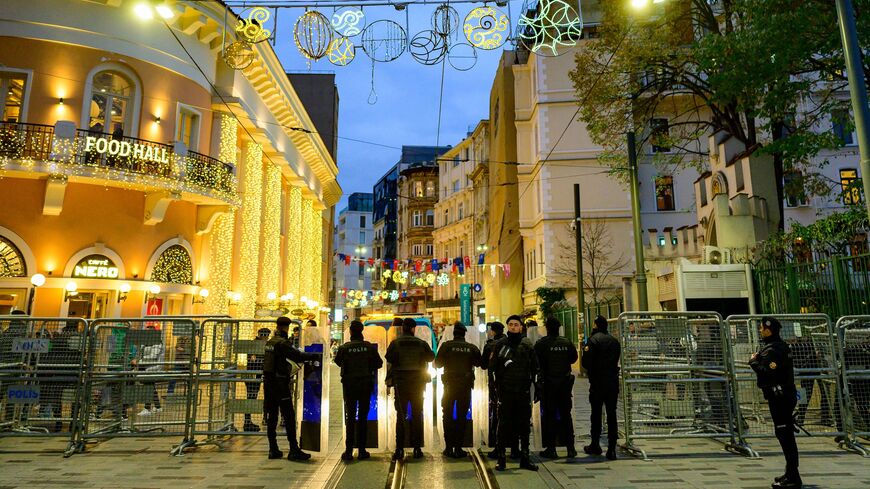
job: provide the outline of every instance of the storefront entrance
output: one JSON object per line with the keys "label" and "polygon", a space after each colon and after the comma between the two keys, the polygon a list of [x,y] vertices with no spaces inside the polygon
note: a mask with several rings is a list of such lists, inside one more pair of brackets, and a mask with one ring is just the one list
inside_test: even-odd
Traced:
{"label": "storefront entrance", "polygon": [[68,317],[74,317],[88,319],[93,319],[102,318],[107,316],[109,300],[109,291],[82,291],[69,299]]}

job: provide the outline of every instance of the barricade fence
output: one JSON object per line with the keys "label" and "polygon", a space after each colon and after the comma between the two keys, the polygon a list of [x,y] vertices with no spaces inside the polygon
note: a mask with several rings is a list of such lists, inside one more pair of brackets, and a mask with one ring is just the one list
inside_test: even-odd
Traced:
{"label": "barricade fence", "polygon": [[836,325],[842,353],[842,380],[845,410],[848,415],[846,425],[852,437],[859,437],[870,440],[870,315],[863,316],[848,316],[840,318]]}

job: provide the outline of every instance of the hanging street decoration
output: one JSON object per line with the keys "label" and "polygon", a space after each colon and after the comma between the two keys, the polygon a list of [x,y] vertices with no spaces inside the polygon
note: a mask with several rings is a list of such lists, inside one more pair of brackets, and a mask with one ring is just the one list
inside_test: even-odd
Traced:
{"label": "hanging street decoration", "polygon": [[419,32],[411,41],[409,48],[410,53],[415,60],[425,65],[434,65],[440,63],[444,58],[448,51],[447,41],[446,37],[432,30]]}
{"label": "hanging street decoration", "polygon": [[468,71],[476,65],[477,61],[477,54],[475,49],[472,45],[464,43],[458,43],[450,46],[447,57],[450,65],[455,69],[459,71]]}
{"label": "hanging street decoration", "polygon": [[545,56],[558,56],[565,53],[569,47],[573,47],[581,37],[583,24],[580,14],[570,5],[562,0],[535,0],[539,3],[537,9],[528,9],[528,2],[521,11],[525,12],[518,18],[516,38],[530,51]]}
{"label": "hanging street decoration", "polygon": [[365,26],[365,15],[361,9],[354,7],[345,7],[335,11],[331,18],[331,24],[336,33],[345,37],[352,37],[361,34]]}
{"label": "hanging street decoration", "polygon": [[408,41],[407,35],[405,29],[397,23],[389,20],[379,20],[366,27],[362,34],[362,46],[367,55],[374,61],[381,62],[389,62],[399,58],[403,54]]}
{"label": "hanging street decoration", "polygon": [[224,62],[231,68],[235,70],[243,70],[252,64],[256,56],[248,42],[244,41],[235,41],[226,46],[224,50]]}
{"label": "hanging street decoration", "polygon": [[262,7],[256,7],[243,11],[239,16],[239,20],[235,28],[235,31],[241,40],[245,41],[252,44],[261,42],[266,40],[271,36],[272,32],[264,27],[272,15],[270,11]]}
{"label": "hanging street decoration", "polygon": [[432,21],[433,31],[443,36],[448,36],[455,32],[458,27],[459,21],[459,15],[455,8],[447,4],[442,4],[436,8],[433,14]]}
{"label": "hanging street decoration", "polygon": [[323,14],[315,10],[304,12],[297,21],[294,27],[294,37],[297,48],[302,55],[308,59],[316,61],[326,56],[333,38],[333,31],[329,21]]}
{"label": "hanging street decoration", "polygon": [[330,63],[337,66],[346,66],[352,62],[355,58],[355,48],[352,41],[346,37],[339,37],[332,40],[330,44],[327,57]]}
{"label": "hanging street decoration", "polygon": [[478,7],[470,11],[464,20],[463,29],[466,38],[470,44],[476,48],[484,50],[492,50],[501,47],[506,41],[508,37],[510,24],[508,16],[498,9],[490,6]]}

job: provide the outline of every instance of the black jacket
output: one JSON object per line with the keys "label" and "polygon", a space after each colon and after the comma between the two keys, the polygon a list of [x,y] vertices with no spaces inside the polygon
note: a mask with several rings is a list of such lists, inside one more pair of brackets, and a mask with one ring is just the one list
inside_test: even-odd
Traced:
{"label": "black jacket", "polygon": [[342,383],[348,383],[369,382],[373,383],[376,372],[383,366],[383,361],[378,353],[376,345],[360,338],[352,338],[351,341],[340,346],[337,351],[334,360],[335,364],[341,368],[341,375]]}
{"label": "black jacket", "polygon": [[434,353],[426,342],[410,334],[404,334],[397,338],[389,345],[385,357],[390,366],[394,385],[398,386],[409,383],[424,383],[430,381],[427,370],[427,363],[434,361]]}
{"label": "black jacket", "polygon": [[489,361],[489,368],[493,370],[499,392],[523,393],[530,392],[531,384],[536,381],[539,369],[536,355],[531,341],[520,335],[513,336],[508,335],[493,344],[493,353]]}
{"label": "black jacket", "polygon": [[321,353],[306,353],[299,350],[294,347],[291,339],[274,335],[266,342],[263,366],[263,371],[265,376],[272,376],[282,378],[290,378],[290,366],[287,360],[298,363],[303,362],[313,362],[321,359]]}
{"label": "black jacket", "polygon": [[451,340],[441,344],[434,362],[436,368],[444,368],[443,380],[446,385],[453,385],[471,388],[474,381],[474,368],[482,365],[482,356],[478,347],[462,338]]}
{"label": "black jacket", "polygon": [[590,389],[597,389],[610,391],[619,388],[619,363],[621,351],[621,346],[618,340],[606,332],[595,331],[586,342],[582,359],[582,366],[586,369],[590,384]]}
{"label": "black jacket", "polygon": [[756,355],[749,362],[750,367],[754,370],[757,376],[757,385],[763,390],[766,399],[772,395],[789,393],[792,397],[796,391],[794,380],[794,370],[791,351],[788,345],[777,335],[762,339],[762,343]]}
{"label": "black jacket", "polygon": [[534,346],[540,370],[540,376],[542,381],[549,383],[554,383],[561,382],[573,376],[571,368],[578,358],[578,353],[575,347],[567,338],[556,335],[547,335],[536,342]]}

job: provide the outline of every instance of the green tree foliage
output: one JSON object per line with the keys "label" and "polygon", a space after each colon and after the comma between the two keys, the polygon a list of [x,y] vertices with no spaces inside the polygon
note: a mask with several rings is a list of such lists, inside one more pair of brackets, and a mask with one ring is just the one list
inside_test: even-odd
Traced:
{"label": "green tree foliage", "polygon": [[539,307],[543,318],[546,318],[552,315],[553,311],[553,305],[558,302],[565,300],[565,288],[538,287],[535,291],[540,301],[541,301]]}
{"label": "green tree foliage", "polygon": [[[597,38],[586,40],[576,56],[576,68],[570,73],[580,104],[580,120],[586,124],[594,141],[605,149],[599,158],[618,174],[626,168],[625,132],[635,129],[639,155],[647,145],[670,147],[672,151],[654,154],[653,161],[665,174],[690,165],[703,170],[708,160],[706,137],[719,131],[742,143],[747,153],[762,151],[773,154],[779,194],[783,198],[782,175],[796,170],[802,172],[801,187],[792,191],[813,195],[825,195],[835,183],[825,180],[813,158],[826,148],[835,148],[843,144],[830,131],[830,115],[833,110],[849,109],[834,2],[826,0],[668,0],[648,6],[643,12],[633,9],[629,0],[601,0],[602,19]],[[862,45],[870,45],[870,0],[855,0]],[[661,116],[670,119],[669,132],[650,130],[652,120]]]}

